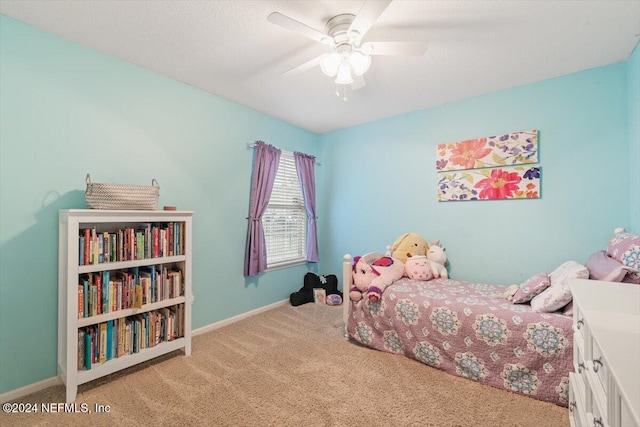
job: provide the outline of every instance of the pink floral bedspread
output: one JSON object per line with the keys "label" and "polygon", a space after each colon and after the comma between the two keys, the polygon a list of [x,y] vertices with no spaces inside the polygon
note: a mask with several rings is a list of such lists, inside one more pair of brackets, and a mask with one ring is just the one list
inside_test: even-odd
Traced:
{"label": "pink floral bedspread", "polygon": [[366,300],[351,304],[347,328],[350,337],[367,346],[383,351],[404,355],[455,375],[563,406],[568,403],[569,372],[573,370],[572,353],[573,349],[572,318],[561,314],[532,312],[529,304],[513,304],[500,297],[506,288],[502,286],[445,279],[420,281],[403,278],[387,288],[376,304]]}

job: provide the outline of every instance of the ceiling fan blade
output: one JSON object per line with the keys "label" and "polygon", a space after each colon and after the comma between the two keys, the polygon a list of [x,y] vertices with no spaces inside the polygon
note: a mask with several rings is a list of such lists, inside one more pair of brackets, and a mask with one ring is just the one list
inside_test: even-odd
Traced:
{"label": "ceiling fan blade", "polygon": [[354,81],[351,85],[351,90],[355,91],[356,90],[360,89],[365,86],[366,86],[366,83],[364,78],[361,74],[361,76],[353,76]]}
{"label": "ceiling fan blade", "polygon": [[392,0],[368,0],[370,1],[365,1],[356,15],[348,30],[348,34],[357,31],[361,39],[375,22],[377,19],[389,5]]}
{"label": "ceiling fan blade", "polygon": [[428,42],[369,42],[362,44],[360,49],[362,52],[371,55],[385,55],[408,56],[422,56],[426,51],[428,46]]}
{"label": "ceiling fan blade", "polygon": [[283,73],[282,76],[286,76],[306,71],[314,67],[319,65],[322,60],[330,54],[323,54],[311,60],[297,66]]}
{"label": "ceiling fan blade", "polygon": [[268,21],[272,23],[280,26],[288,30],[292,31],[316,41],[333,47],[334,41],[330,36],[289,17],[273,11],[267,18]]}

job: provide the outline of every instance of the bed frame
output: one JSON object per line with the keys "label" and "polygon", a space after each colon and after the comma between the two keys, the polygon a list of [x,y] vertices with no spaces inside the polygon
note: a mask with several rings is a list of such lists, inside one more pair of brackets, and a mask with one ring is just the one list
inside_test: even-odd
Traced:
{"label": "bed frame", "polygon": [[351,287],[352,283],[352,256],[349,254],[345,254],[342,267],[343,298],[343,314],[344,330],[345,338],[349,338],[347,327],[347,323],[350,309],[350,305],[349,291]]}

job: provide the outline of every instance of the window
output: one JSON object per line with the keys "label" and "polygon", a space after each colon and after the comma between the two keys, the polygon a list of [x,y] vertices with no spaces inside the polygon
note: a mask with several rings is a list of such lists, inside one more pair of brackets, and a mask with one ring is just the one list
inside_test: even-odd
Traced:
{"label": "window", "polygon": [[262,217],[262,223],[264,231],[267,256],[267,268],[271,268],[298,263],[304,263],[306,259],[306,229],[307,219],[303,196],[300,183],[297,174],[293,153],[282,151],[271,196],[265,212]]}

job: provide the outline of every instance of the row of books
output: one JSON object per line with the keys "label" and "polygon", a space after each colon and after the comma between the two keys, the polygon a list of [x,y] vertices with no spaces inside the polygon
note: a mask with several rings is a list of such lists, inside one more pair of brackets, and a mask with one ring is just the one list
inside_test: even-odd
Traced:
{"label": "row of books", "polygon": [[162,257],[184,255],[185,222],[170,222],[168,223],[149,223],[141,224],[136,227],[125,227],[112,232],[106,231],[99,232],[95,227],[80,229],[79,242],[79,265],[88,265]]}
{"label": "row of books", "polygon": [[81,274],[78,286],[78,319],[131,308],[141,308],[145,304],[159,302],[164,300],[183,296],[185,291],[184,276],[179,266],[175,264],[167,265],[157,265],[137,267],[123,270],[106,271]]}
{"label": "row of books", "polygon": [[147,348],[184,336],[185,329],[184,322],[184,303],[174,306],[123,318],[112,320],[78,329],[78,353],[77,362],[79,370],[90,370],[93,365],[106,362],[112,359],[137,353]]}

